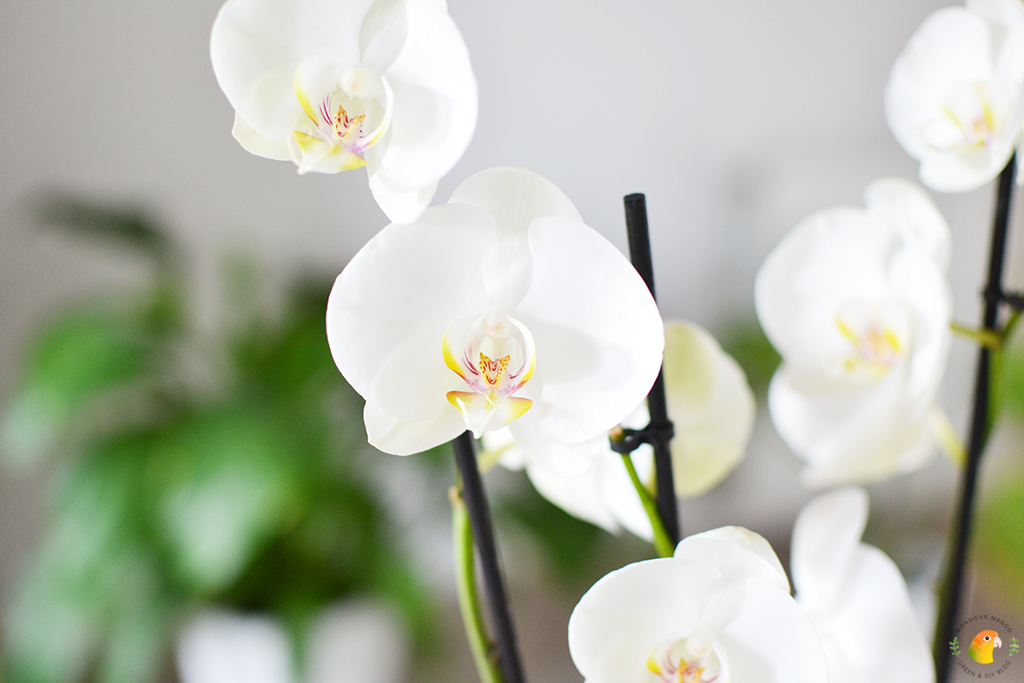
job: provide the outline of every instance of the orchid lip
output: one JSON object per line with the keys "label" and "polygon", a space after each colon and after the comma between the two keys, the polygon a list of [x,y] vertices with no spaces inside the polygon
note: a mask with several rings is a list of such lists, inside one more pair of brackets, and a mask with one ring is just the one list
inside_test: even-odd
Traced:
{"label": "orchid lip", "polygon": [[885,376],[910,350],[909,332],[905,311],[897,304],[890,302],[872,303],[865,301],[850,301],[840,307],[836,314],[835,327],[847,344],[847,351],[832,362],[831,374],[854,380],[876,380]]}
{"label": "orchid lip", "polygon": [[939,108],[940,116],[926,123],[921,130],[922,141],[936,151],[968,152],[986,147],[994,143],[1002,133],[1007,117],[1006,99],[997,84],[984,81],[973,81],[959,84],[952,88]]}
{"label": "orchid lip", "polygon": [[724,683],[727,679],[722,677],[723,669],[722,664],[710,640],[699,635],[692,635],[685,638],[661,643],[652,649],[647,661],[648,680],[652,683]]}
{"label": "orchid lip", "polygon": [[458,319],[449,324],[442,339],[442,352],[446,365],[464,381],[468,390],[447,392],[446,398],[463,416],[468,428],[478,437],[484,432],[499,429],[521,416],[532,406],[532,400],[512,395],[523,387],[533,375],[535,364],[535,349],[532,335],[523,324],[499,311],[492,311],[482,316]]}
{"label": "orchid lip", "polygon": [[365,151],[382,140],[390,128],[393,111],[393,92],[386,78],[375,69],[364,66],[353,67],[325,82],[321,73],[326,68],[315,60],[296,69],[294,81],[295,95],[305,115],[296,123],[292,153],[301,174],[310,171],[333,172],[366,166]]}

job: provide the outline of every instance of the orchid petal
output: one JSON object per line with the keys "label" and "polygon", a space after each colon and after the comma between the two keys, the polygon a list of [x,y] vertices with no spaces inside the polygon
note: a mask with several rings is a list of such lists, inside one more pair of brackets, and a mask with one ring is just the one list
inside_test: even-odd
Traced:
{"label": "orchid petal", "polygon": [[756,405],[753,393],[741,368],[703,328],[689,323],[666,322],[666,350],[663,369],[669,415],[675,427],[675,435],[671,443],[675,492],[680,496],[698,495],[718,484],[741,461],[753,427]]}
{"label": "orchid petal", "polygon": [[949,228],[924,192],[903,180],[882,179],[866,189],[866,210],[839,208],[818,212],[800,223],[768,256],[757,275],[755,294],[758,315],[764,330],[784,360],[769,386],[769,407],[778,433],[809,466],[802,476],[805,484],[812,487],[878,480],[920,467],[932,453],[934,441],[927,423],[943,375],[951,341],[952,296],[944,273],[950,250]]}
{"label": "orchid petal", "polygon": [[[640,501],[620,455],[610,450],[608,436],[602,435],[589,442],[595,453],[592,465],[585,475],[577,477],[566,477],[555,474],[560,468],[558,457],[550,458],[553,462],[547,466],[528,461],[521,447],[517,444],[509,428],[484,434],[484,443],[487,450],[500,454],[500,464],[507,469],[518,470],[525,468],[530,481],[543,497],[572,515],[603,528],[610,533],[619,533],[623,528],[648,541],[653,537],[650,521]],[[649,482],[653,475],[653,453],[649,445],[643,445],[630,455],[641,482]],[[642,428],[649,422],[646,407],[642,405],[621,422],[625,428]]]}
{"label": "orchid petal", "polygon": [[359,168],[365,165],[365,160],[344,146],[331,144],[317,138],[297,131],[289,142],[288,148],[291,155],[291,159],[295,161],[300,175],[310,172],[333,173]]}
{"label": "orchid petal", "polygon": [[449,15],[444,0],[406,0],[407,36],[400,53],[387,70],[386,75],[395,93],[394,111],[390,142],[378,168],[370,176],[370,186],[376,197],[412,192],[431,185],[448,172],[461,157],[473,135],[477,116],[477,85],[471,69],[467,49],[460,33]]}
{"label": "orchid petal", "polygon": [[[532,216],[545,210],[576,216],[575,209],[551,183],[522,169],[500,169],[475,176],[456,192],[454,203],[426,210],[415,224],[388,226],[356,255],[337,280],[328,304],[328,340],[340,371],[367,401],[367,428],[376,447],[400,453],[431,446],[420,436],[444,434],[453,422],[443,414],[460,415],[477,436],[507,425],[528,458],[566,476],[581,476],[606,446],[607,432],[645,396],[659,369],[664,339],[660,318],[649,291],[623,256],[597,233],[576,220],[560,216]],[[407,425],[416,433],[406,441],[398,432]]]}
{"label": "orchid petal", "polygon": [[966,154],[951,158],[941,157],[924,159],[921,163],[920,174],[921,182],[939,192],[955,193],[972,191],[991,181],[1006,165],[1015,148],[1014,140],[1005,143],[993,145],[987,150]]}
{"label": "orchid petal", "polygon": [[383,191],[375,190],[371,183],[371,188],[374,198],[387,217],[394,223],[410,223],[415,221],[429,205],[436,191],[437,182],[431,184],[413,191],[393,193],[389,194]]}
{"label": "orchid petal", "polygon": [[732,583],[747,579],[757,579],[774,585],[786,594],[790,591],[789,581],[775,552],[763,537],[742,527],[728,526],[692,535],[683,540],[676,548],[675,557],[682,560],[709,562],[723,568],[724,579]]}
{"label": "orchid petal", "polygon": [[283,141],[291,134],[302,111],[294,95],[293,79],[296,70],[307,58],[330,54],[338,65],[354,66],[359,63],[358,44],[359,21],[371,4],[371,0],[346,0],[342,3],[323,0],[308,0],[299,3],[289,0],[228,0],[221,9],[214,23],[211,39],[211,58],[218,83],[236,112],[260,134],[269,139]]}
{"label": "orchid petal", "polygon": [[933,403],[942,380],[952,340],[950,329],[953,311],[953,301],[951,288],[947,278],[917,254],[909,250],[893,259],[890,269],[890,281],[894,290],[902,301],[914,312],[913,347],[905,393],[910,413],[916,418],[926,412]]}
{"label": "orchid petal", "polygon": [[275,160],[291,160],[292,156],[286,143],[267,138],[260,134],[236,114],[232,132],[233,136],[245,150],[257,156]]}
{"label": "orchid petal", "polygon": [[788,584],[772,550],[762,538],[742,528],[724,528],[689,537],[680,543],[673,557],[631,564],[602,578],[583,596],[569,620],[569,648],[574,662],[588,683],[614,683],[625,681],[729,680],[733,683],[751,683],[755,681],[821,683],[827,680],[827,663],[812,625],[788,593]]}
{"label": "orchid petal", "polygon": [[427,212],[416,224],[387,226],[355,256],[336,281],[327,308],[328,339],[336,364],[356,391],[397,420],[419,422],[433,418],[443,410],[453,411],[444,394],[460,388],[458,378],[445,366],[441,352],[441,341],[448,322],[468,312],[487,310],[479,271],[464,268],[486,250],[494,221],[478,209],[463,205],[450,205]]}
{"label": "orchid petal", "polygon": [[[539,431],[562,442],[574,443],[611,429],[646,395],[660,367],[664,345],[664,332],[658,309],[641,278],[615,247],[586,226],[563,217],[536,218],[529,230],[533,267],[531,288],[518,307],[518,316],[538,340],[538,354],[543,353],[544,395],[530,417]],[[539,343],[542,336],[550,342],[542,350]]]}
{"label": "orchid petal", "polygon": [[408,455],[423,452],[440,444],[450,441],[466,431],[466,426],[460,414],[445,407],[429,418],[421,421],[403,421],[393,418],[371,404],[367,403],[364,407],[364,420],[368,443],[381,451],[396,455]]}
{"label": "orchid petal", "polygon": [[588,683],[608,683],[636,679],[653,646],[675,634],[686,635],[699,625],[700,595],[712,586],[718,574],[712,565],[700,563],[680,563],[671,557],[634,563],[612,572],[600,580],[583,596],[570,617],[568,635],[570,653],[575,664]]}
{"label": "orchid petal", "polygon": [[912,37],[893,67],[885,93],[886,115],[893,133],[912,156],[919,158],[929,152],[931,147],[921,136],[921,126],[933,116],[933,99],[954,82],[984,81],[991,77],[992,66],[988,59],[990,49],[988,27],[980,17],[964,8],[951,7],[940,10],[927,17]]}
{"label": "orchid petal", "polygon": [[831,680],[870,681],[881,683],[929,683],[935,680],[934,666],[929,648],[917,622],[904,579],[893,561],[876,548],[861,544],[848,570],[850,578],[843,587],[843,602],[830,617],[827,632],[821,634],[822,640],[830,646],[827,650]]}
{"label": "orchid petal", "polygon": [[603,454],[607,447],[607,435],[603,433],[581,442],[566,443],[549,436],[539,428],[540,418],[536,415],[545,409],[548,405],[534,403],[530,411],[509,425],[510,432],[531,461],[545,468],[556,477],[573,479],[582,477],[589,472],[596,458]]}
{"label": "orchid petal", "polygon": [[849,344],[835,324],[835,312],[844,301],[859,298],[881,298],[884,294],[885,264],[879,257],[887,248],[890,241],[884,228],[874,221],[865,221],[863,210],[838,208],[814,214],[797,225],[768,256],[758,272],[755,288],[755,300],[759,319],[765,332],[780,355],[802,367],[809,365],[816,370],[821,367],[823,356],[840,354]]}
{"label": "orchid petal", "polygon": [[[669,416],[676,430],[671,446],[677,495],[697,495],[717,484],[741,459],[752,428],[755,407],[753,395],[742,371],[707,332],[692,323],[666,322],[665,326],[666,344],[664,374]],[[619,454],[612,451],[606,438],[602,436],[590,470],[578,478],[564,478],[576,473],[562,465],[558,476],[542,465],[534,463],[527,470],[531,481],[544,497],[573,515],[616,533],[623,527],[643,539],[652,538],[650,522]],[[644,445],[630,456],[641,482],[649,483],[653,476],[653,453],[648,445]],[[647,426],[649,417],[645,402],[619,423],[624,428],[641,429]],[[528,428],[531,420],[523,420],[520,428]],[[557,456],[548,460],[565,461]],[[584,469],[582,458],[577,469]]]}
{"label": "orchid petal", "polygon": [[721,655],[728,663],[730,680],[736,683],[746,682],[785,683],[800,681],[829,681],[825,655],[811,623],[788,594],[775,590],[748,590],[741,612],[722,631],[720,638]]}
{"label": "orchid petal", "polygon": [[934,261],[940,271],[945,272],[949,265],[952,247],[952,236],[946,221],[925,191],[913,183],[897,178],[884,178],[870,183],[864,193],[866,210],[878,220],[891,222],[904,238],[907,244],[916,244]]}
{"label": "orchid petal", "polygon": [[846,683],[869,680],[884,683],[925,683],[934,680],[934,669],[928,646],[919,628],[906,584],[894,563],[881,551],[860,542],[867,517],[868,497],[862,489],[850,487],[817,497],[801,511],[794,527],[792,549],[792,567],[798,602],[811,618],[825,648],[831,681]]}
{"label": "orchid petal", "polygon": [[957,192],[973,190],[994,178],[1006,164],[1020,135],[1024,119],[1021,91],[1024,74],[1024,7],[1016,0],[980,0],[959,8],[946,8],[933,13],[919,26],[893,67],[885,94],[886,117],[895,137],[911,156],[921,161],[921,181],[936,191]]}
{"label": "orchid petal", "polygon": [[369,7],[361,25],[359,35],[359,51],[362,63],[373,66],[383,73],[392,65],[399,55],[407,39],[409,28],[406,13],[406,0],[374,0],[373,4]]}
{"label": "orchid petal", "polygon": [[531,283],[532,269],[529,241],[529,228],[535,219],[552,216],[565,218],[580,223],[582,219],[571,201],[550,181],[526,169],[506,167],[489,169],[475,174],[461,184],[454,192],[448,203],[463,203],[482,209],[496,219],[497,239],[484,258],[484,272],[485,288],[494,306],[500,308],[516,307],[522,300]]}
{"label": "orchid petal", "polygon": [[[211,38],[211,56],[217,80],[240,119],[248,125],[239,139],[245,148],[258,155],[295,161],[300,173],[314,172],[333,173],[366,166],[372,193],[392,222],[412,223],[429,204],[438,182],[460,158],[474,133],[477,113],[477,89],[465,45],[442,0],[227,0],[215,21]],[[269,147],[261,138],[279,145]]]}
{"label": "orchid petal", "polygon": [[478,207],[494,217],[501,233],[525,233],[534,220],[545,217],[560,217],[582,223],[582,218],[569,198],[551,181],[527,169],[519,167],[496,167],[479,172],[464,181],[453,193],[448,203],[463,203]]}
{"label": "orchid petal", "polygon": [[841,583],[845,578],[844,569],[852,560],[864,531],[868,514],[868,495],[860,487],[846,487],[814,499],[803,508],[794,525],[792,549],[792,570],[795,583],[800,587],[799,601],[809,610],[818,611],[817,606],[830,607],[832,601],[842,598],[841,591],[845,588]]}
{"label": "orchid petal", "polygon": [[908,411],[900,395],[900,378],[894,374],[879,385],[852,395],[845,392],[829,391],[823,386],[819,392],[810,382],[802,381],[784,364],[773,378],[769,388],[768,402],[773,421],[779,433],[794,450],[804,455],[809,465],[802,473],[803,484],[811,488],[823,488],[844,483],[877,481],[918,468],[931,456],[935,447],[924,416],[916,416]]}
{"label": "orchid petal", "polygon": [[[550,467],[533,465],[527,467],[527,474],[534,487],[547,500],[554,503],[570,515],[589,522],[611,533],[617,532],[620,528],[618,522],[605,505],[602,494],[603,479],[600,475],[600,468],[609,464],[597,454],[588,475],[575,478],[560,477],[553,474]],[[603,451],[604,444],[600,444],[599,449]]]}

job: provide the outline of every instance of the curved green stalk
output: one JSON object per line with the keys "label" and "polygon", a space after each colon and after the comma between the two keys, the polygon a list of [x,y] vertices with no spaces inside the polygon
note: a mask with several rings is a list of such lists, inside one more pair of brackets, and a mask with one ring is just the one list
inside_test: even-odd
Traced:
{"label": "curved green stalk", "polygon": [[629,454],[623,454],[622,459],[641,501],[645,511],[651,523],[653,531],[653,545],[661,557],[671,557],[674,553],[674,546],[667,533],[659,512],[657,505],[649,492],[640,480]]}
{"label": "curved green stalk", "polygon": [[458,486],[450,489],[449,496],[452,505],[453,517],[453,543],[455,559],[455,574],[460,610],[473,658],[481,683],[503,683],[497,664],[497,655],[488,636],[482,616],[476,583],[474,548],[470,520],[461,492],[461,480]]}
{"label": "curved green stalk", "polygon": [[1000,348],[1004,340],[1003,335],[995,331],[975,328],[962,325],[956,322],[951,322],[950,326],[953,332],[973,341],[983,347],[995,350]]}

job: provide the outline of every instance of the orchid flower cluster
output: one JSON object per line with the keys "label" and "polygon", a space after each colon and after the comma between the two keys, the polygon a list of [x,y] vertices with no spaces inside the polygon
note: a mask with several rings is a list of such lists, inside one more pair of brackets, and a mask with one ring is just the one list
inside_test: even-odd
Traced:
{"label": "orchid flower cluster", "polygon": [[[609,530],[653,538],[657,524],[643,503],[656,478],[651,450],[646,445],[625,460],[609,446],[610,429],[642,429],[651,419],[643,400],[662,371],[671,423],[672,485],[677,496],[697,496],[720,482],[743,459],[757,403],[742,371],[707,331],[690,322],[663,322],[649,288],[621,253],[585,223],[571,201],[550,181],[524,168],[494,168],[471,175],[443,205],[429,206],[439,179],[452,169],[470,142],[477,116],[476,86],[466,47],[442,0],[227,0],[215,22],[210,48],[216,77],[236,112],[233,134],[244,149],[260,156],[294,162],[300,174],[367,168],[371,192],[391,222],[365,245],[339,275],[327,306],[327,335],[337,368],[364,399],[368,441],[386,454],[409,455],[449,442],[468,430],[485,445],[481,459],[523,469],[541,494],[570,513]],[[930,681],[935,674],[900,572],[883,552],[859,542],[867,519],[867,493],[844,487],[815,499],[801,513],[794,528],[792,566],[795,599],[783,566],[764,537],[730,526],[687,537],[670,557],[634,563],[604,577],[582,598],[568,626],[571,655],[587,681]],[[830,208],[806,218],[769,254],[757,277],[755,297],[760,324],[783,359],[767,396],[770,414],[782,438],[807,465],[802,480],[811,489],[882,480],[923,466],[950,427],[935,401],[949,355],[952,299],[946,276],[952,247],[949,227],[925,191],[907,180],[882,179],[867,187],[864,208]],[[989,181],[1006,165],[1024,129],[1024,6],[1017,0],[967,0],[966,7],[941,10],[926,21],[895,64],[885,95],[886,114],[897,139],[921,164],[921,180],[935,191],[968,191]]]}

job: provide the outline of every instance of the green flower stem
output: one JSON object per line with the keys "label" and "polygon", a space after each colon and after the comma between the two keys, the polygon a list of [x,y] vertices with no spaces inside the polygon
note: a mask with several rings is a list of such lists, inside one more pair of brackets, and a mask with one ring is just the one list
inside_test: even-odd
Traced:
{"label": "green flower stem", "polygon": [[645,511],[651,523],[653,531],[653,545],[661,557],[671,557],[674,553],[674,546],[665,528],[656,503],[650,493],[642,483],[636,471],[631,458],[630,454],[623,454],[622,459],[641,501]]}
{"label": "green flower stem", "polygon": [[460,610],[473,658],[481,683],[503,683],[498,667],[497,654],[487,633],[482,614],[476,582],[474,547],[470,520],[462,494],[461,479],[458,477],[456,486],[449,491],[453,515],[453,541],[455,560],[455,574]]}
{"label": "green flower stem", "polygon": [[953,321],[950,326],[953,332],[971,340],[986,348],[995,350],[1000,348],[1004,340],[1003,335],[998,332],[992,330],[978,329],[965,326]]}

